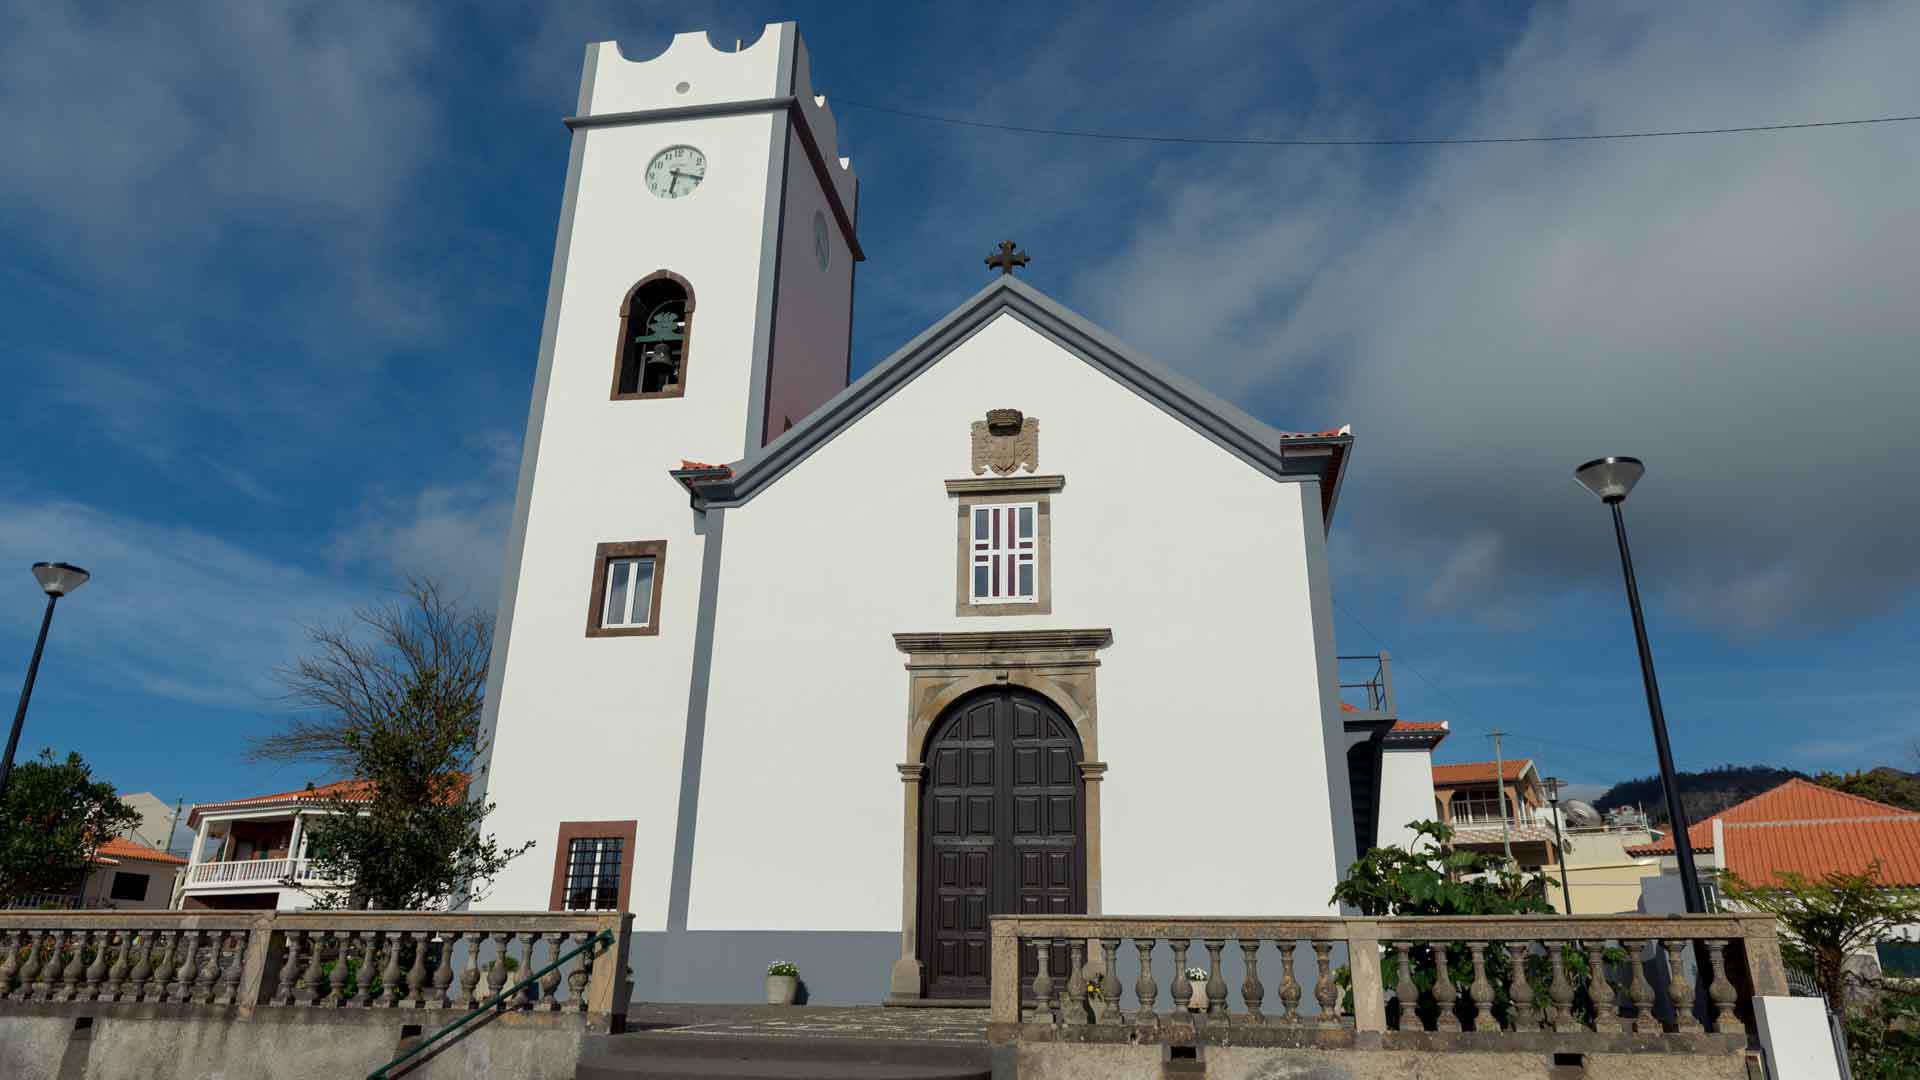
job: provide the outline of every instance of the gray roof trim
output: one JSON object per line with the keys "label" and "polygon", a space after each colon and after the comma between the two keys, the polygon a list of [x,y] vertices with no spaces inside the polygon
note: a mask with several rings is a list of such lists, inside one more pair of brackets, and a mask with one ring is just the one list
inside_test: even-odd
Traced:
{"label": "gray roof trim", "polygon": [[1267,476],[1279,482],[1320,481],[1324,489],[1337,490],[1339,467],[1352,436],[1288,437],[1129,346],[1010,274],[997,278],[766,447],[735,464],[730,480],[694,483],[697,504],[722,508],[741,505],[907,384],[1002,313],[1010,314]]}

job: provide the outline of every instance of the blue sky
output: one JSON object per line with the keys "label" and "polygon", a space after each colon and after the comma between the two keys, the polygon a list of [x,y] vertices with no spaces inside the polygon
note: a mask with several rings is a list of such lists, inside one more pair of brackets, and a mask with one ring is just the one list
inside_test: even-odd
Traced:
{"label": "blue sky", "polygon": [[1651,469],[1629,506],[1678,761],[1839,768],[1914,762],[1920,704],[1915,401],[1920,385],[1910,268],[1920,261],[1920,123],[1699,139],[1486,147],[1282,149],[1154,145],[1014,135],[915,121],[852,107],[857,102],[1029,125],[1216,136],[1568,134],[1920,113],[1920,10],[1910,5],[1193,4],[1175,18],[1154,7],[1031,5],[990,15],[959,5],[502,5],[457,15],[433,6],[215,3],[94,15],[0,2],[10,33],[0,43],[0,321],[9,395],[0,403],[0,567],[17,566],[0,602],[0,688],[19,685],[41,606],[25,566],[42,557],[86,564],[97,580],[61,608],[22,747],[78,750],[121,787],[190,801],[229,798],[325,777],[244,763],[244,738],[277,723],[271,670],[300,648],[302,621],[337,619],[411,571],[431,573],[491,606],[530,387],[582,44],[609,38],[650,56],[678,29],[752,39],[766,20],[797,18],[864,184],[854,367],[867,367],[979,287],[991,243],[1012,236],[1033,254],[1032,282],[1282,428],[1354,425],[1359,440],[1332,544],[1341,651],[1394,650],[1403,716],[1454,722],[1442,760],[1490,757],[1487,728],[1511,732],[1506,751],[1585,784],[1654,771],[1634,652],[1604,512],[1567,479],[1570,466],[1599,453],[1637,453]]}

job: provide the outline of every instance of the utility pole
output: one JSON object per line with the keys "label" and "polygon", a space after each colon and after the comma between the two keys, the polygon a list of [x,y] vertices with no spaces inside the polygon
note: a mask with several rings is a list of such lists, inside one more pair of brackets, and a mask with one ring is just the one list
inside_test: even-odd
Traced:
{"label": "utility pole", "polygon": [[1501,750],[1501,738],[1505,733],[1500,729],[1496,728],[1489,731],[1488,735],[1493,739],[1496,758],[1496,780],[1500,810],[1504,853],[1507,860],[1512,863],[1511,832],[1504,783],[1504,768]]}

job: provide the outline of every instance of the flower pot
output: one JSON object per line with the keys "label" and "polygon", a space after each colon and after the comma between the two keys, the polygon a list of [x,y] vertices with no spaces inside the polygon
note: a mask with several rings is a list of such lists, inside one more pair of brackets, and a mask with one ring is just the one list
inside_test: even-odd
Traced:
{"label": "flower pot", "polygon": [[1203,1012],[1208,1008],[1207,990],[1208,980],[1204,979],[1190,980],[1191,993],[1187,1008],[1193,1012]]}
{"label": "flower pot", "polygon": [[798,976],[768,975],[766,979],[766,1000],[769,1005],[792,1005],[796,999],[798,988]]}

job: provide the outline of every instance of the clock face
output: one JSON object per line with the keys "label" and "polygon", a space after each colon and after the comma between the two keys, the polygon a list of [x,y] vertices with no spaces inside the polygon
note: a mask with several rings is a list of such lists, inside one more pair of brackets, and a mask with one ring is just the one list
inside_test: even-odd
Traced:
{"label": "clock face", "polygon": [[812,219],[814,251],[819,268],[823,271],[829,266],[831,249],[827,221],[823,212],[816,210]]}
{"label": "clock face", "polygon": [[686,145],[675,145],[663,149],[653,157],[646,168],[645,179],[648,190],[662,198],[680,198],[692,193],[704,179],[707,166],[705,155],[699,149]]}

